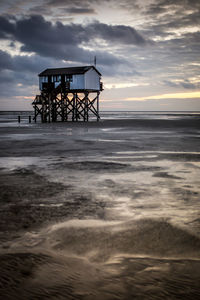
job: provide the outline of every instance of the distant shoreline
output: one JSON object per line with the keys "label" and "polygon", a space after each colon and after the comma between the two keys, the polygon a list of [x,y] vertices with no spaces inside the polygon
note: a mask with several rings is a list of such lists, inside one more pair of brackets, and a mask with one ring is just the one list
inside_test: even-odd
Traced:
{"label": "distant shoreline", "polygon": [[[111,111],[103,111],[103,110],[99,113],[145,113],[143,114],[148,113],[156,113],[154,114],[161,113],[171,113],[169,114],[174,113],[194,113],[199,114],[200,112],[200,111],[177,111],[179,110],[175,111],[141,111],[143,110],[139,111],[129,111],[131,110],[127,111],[125,110],[119,111],[115,110]],[[11,110],[0,110],[0,114],[3,113],[9,113],[13,112],[11,113],[29,112],[33,112],[33,110],[15,110],[17,111]]]}

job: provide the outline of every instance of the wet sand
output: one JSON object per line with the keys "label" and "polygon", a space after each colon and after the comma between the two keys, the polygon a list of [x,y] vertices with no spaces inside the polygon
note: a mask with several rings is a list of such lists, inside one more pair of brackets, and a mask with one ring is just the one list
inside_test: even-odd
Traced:
{"label": "wet sand", "polygon": [[200,299],[200,131],[200,115],[186,115],[162,118],[105,120],[99,122],[83,123],[31,124],[0,121],[0,285],[0,294],[2,299],[82,299],[86,300],[119,299]]}

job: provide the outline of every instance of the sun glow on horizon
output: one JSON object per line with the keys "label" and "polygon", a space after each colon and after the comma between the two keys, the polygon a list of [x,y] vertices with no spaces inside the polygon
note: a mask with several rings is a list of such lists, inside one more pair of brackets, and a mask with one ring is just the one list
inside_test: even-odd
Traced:
{"label": "sun glow on horizon", "polygon": [[130,97],[124,99],[127,101],[140,101],[153,100],[170,99],[188,99],[199,98],[200,100],[200,91],[196,92],[192,92],[182,93],[174,93],[164,94],[148,96],[140,97]]}

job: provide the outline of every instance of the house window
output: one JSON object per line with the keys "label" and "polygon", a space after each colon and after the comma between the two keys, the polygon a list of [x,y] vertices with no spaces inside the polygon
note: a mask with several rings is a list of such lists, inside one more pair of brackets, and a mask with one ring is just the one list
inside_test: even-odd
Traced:
{"label": "house window", "polygon": [[48,80],[48,76],[44,76],[42,77],[41,78],[41,82],[46,82],[47,84]]}
{"label": "house window", "polygon": [[65,75],[65,82],[72,82],[73,80],[73,79],[72,75]]}
{"label": "house window", "polygon": [[61,76],[59,75],[55,75],[51,77],[53,77],[53,82],[60,82],[61,80]]}

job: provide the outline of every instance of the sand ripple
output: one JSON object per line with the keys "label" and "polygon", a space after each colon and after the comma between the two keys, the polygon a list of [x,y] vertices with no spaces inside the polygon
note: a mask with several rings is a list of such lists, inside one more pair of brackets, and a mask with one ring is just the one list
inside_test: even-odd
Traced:
{"label": "sand ripple", "polygon": [[101,300],[122,299],[126,300],[133,299],[181,299],[197,299],[200,295],[200,266],[199,253],[200,241],[197,237],[162,220],[143,219],[139,221],[121,223],[117,222],[108,222],[89,220],[82,221],[76,220],[57,224],[44,229],[40,232],[33,234],[27,234],[23,237],[17,239],[10,250],[10,254],[1,254],[0,259],[1,268],[0,275],[0,292],[3,299],[18,299],[22,300],[29,299],[76,299]]}

